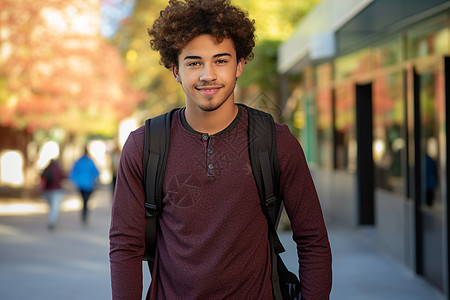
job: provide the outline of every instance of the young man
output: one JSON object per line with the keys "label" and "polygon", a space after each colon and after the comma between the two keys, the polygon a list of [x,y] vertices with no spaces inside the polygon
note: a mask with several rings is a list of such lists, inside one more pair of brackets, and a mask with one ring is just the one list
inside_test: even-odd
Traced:
{"label": "young man", "polygon": [[[152,48],[160,52],[163,65],[172,70],[175,80],[181,84],[185,94],[186,107],[175,112],[171,122],[171,135],[163,186],[162,211],[158,218],[157,246],[151,286],[146,299],[272,299],[270,251],[267,221],[262,211],[257,189],[249,162],[247,125],[248,115],[246,108],[235,105],[234,90],[237,78],[241,76],[246,61],[251,59],[254,42],[254,26],[245,13],[225,0],[189,0],[185,2],[172,0],[149,31]],[[281,171],[280,192],[292,226],[293,238],[297,243],[302,299],[328,299],[331,288],[331,252],[319,202],[300,144],[285,125],[276,124],[279,166]],[[145,197],[142,160],[145,128],[141,127],[130,134],[122,153],[116,185],[110,232],[110,256],[113,299],[142,299],[142,259],[145,247]]]}

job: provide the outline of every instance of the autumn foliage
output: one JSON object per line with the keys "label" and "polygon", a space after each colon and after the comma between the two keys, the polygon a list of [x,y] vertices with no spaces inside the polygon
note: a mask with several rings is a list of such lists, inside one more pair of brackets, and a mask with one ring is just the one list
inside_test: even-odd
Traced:
{"label": "autumn foliage", "polygon": [[38,128],[47,129],[57,126],[64,128],[67,132],[113,135],[116,129],[118,121],[133,113],[138,103],[144,99],[144,95],[130,88],[128,84],[127,70],[116,48],[108,43],[100,34],[100,0],[0,0],[0,125],[26,129],[31,132]]}

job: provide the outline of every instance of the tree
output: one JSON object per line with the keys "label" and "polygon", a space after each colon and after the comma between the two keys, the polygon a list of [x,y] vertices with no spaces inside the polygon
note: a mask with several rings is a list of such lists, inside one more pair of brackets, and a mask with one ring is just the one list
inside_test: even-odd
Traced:
{"label": "tree", "polygon": [[129,85],[126,71],[123,61],[115,47],[107,43],[99,33],[100,17],[98,0],[81,1],[53,0],[34,1],[30,0],[0,0],[1,7],[5,8],[0,13],[0,94],[0,125],[21,128],[31,131],[41,128],[48,130],[55,126],[63,128],[69,132],[113,136],[116,130],[119,120],[131,114],[138,103],[144,99],[142,93],[132,89]]}
{"label": "tree", "polygon": [[134,12],[129,18],[122,20],[122,25],[117,33],[112,40],[112,43],[116,45],[125,58],[127,70],[130,75],[130,85],[135,89],[145,92],[146,97],[139,107],[142,119],[145,119],[157,115],[174,107],[182,105],[184,101],[184,97],[181,89],[178,85],[174,84],[172,73],[159,63],[160,58],[159,54],[151,49],[147,29],[152,26],[155,19],[159,16],[159,12],[167,5],[168,0],[137,0],[135,6]]}
{"label": "tree", "polygon": [[[276,1],[270,0],[233,0],[236,4],[248,10],[250,18],[255,19],[256,34],[257,38],[256,45],[254,49],[255,58],[246,65],[243,76],[239,79],[238,83],[243,101],[252,103],[253,105],[265,107],[268,110],[272,110],[267,102],[271,102],[272,105],[277,106],[280,102],[280,79],[277,69],[277,55],[280,44],[291,36],[296,27],[312,8],[323,0],[306,0],[302,1],[294,0],[280,0]],[[282,114],[279,110],[276,114]]]}

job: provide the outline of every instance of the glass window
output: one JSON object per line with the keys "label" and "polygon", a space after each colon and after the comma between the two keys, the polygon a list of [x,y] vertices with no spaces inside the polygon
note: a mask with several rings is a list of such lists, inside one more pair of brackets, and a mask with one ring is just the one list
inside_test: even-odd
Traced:
{"label": "glass window", "polygon": [[401,61],[401,46],[400,39],[395,39],[391,41],[382,45],[382,46],[375,48],[373,52],[374,62],[374,67],[375,69],[392,66],[398,65]]}
{"label": "glass window", "polygon": [[423,23],[412,29],[407,32],[407,54],[409,59],[414,58],[423,57],[436,54],[442,55],[446,55],[450,54],[450,29],[448,25],[448,18],[445,14],[432,20]]}
{"label": "glass window", "polygon": [[300,100],[297,106],[297,109],[294,114],[295,123],[298,123],[299,129],[299,140],[303,147],[307,161],[310,162],[317,163],[317,136],[316,119],[317,115],[316,111],[314,87],[315,85],[314,68],[310,66],[305,69],[302,75],[301,85],[302,89]]}
{"label": "glass window", "polygon": [[333,135],[332,102],[332,89],[331,85],[332,75],[332,65],[328,63],[318,66],[316,71],[317,81],[316,109],[317,113],[317,150],[318,154],[317,161],[318,165],[329,170],[333,167]]}
{"label": "glass window", "polygon": [[355,89],[352,82],[348,82],[337,87],[336,86],[335,93],[335,136],[336,140],[335,151],[336,162],[335,163],[336,169],[340,169],[344,170],[353,171],[356,169],[356,143],[355,120]]}
{"label": "glass window", "polygon": [[441,168],[444,160],[444,147],[445,143],[444,138],[440,133],[445,122],[445,108],[443,90],[443,72],[437,71],[436,72],[421,74],[420,79],[421,91],[420,98],[422,147],[422,165],[424,169],[422,177],[422,183],[424,194],[422,197],[422,203],[437,210],[443,211],[442,193],[441,195],[443,171]]}
{"label": "glass window", "polygon": [[405,149],[404,130],[403,78],[401,72],[397,72],[377,77],[374,81],[373,86],[373,156],[375,168],[375,181],[376,187],[402,194],[404,190],[404,180],[402,180],[402,153]]}
{"label": "glass window", "polygon": [[356,75],[360,74],[364,74],[372,70],[374,65],[373,56],[372,50],[368,48],[345,56],[340,57],[335,60],[335,80],[339,81],[350,77]]}

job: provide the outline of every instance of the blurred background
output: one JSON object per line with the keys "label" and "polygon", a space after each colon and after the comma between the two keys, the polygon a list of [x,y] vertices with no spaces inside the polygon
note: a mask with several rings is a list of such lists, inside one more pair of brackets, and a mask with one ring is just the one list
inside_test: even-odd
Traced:
{"label": "blurred background", "polygon": [[[159,54],[150,49],[147,30],[168,2],[161,0],[144,1],[129,0],[47,1],[1,0],[0,30],[0,129],[1,189],[13,193],[25,194],[36,182],[36,174],[53,158],[58,158],[66,171],[82,152],[85,145],[89,144],[89,149],[102,169],[101,183],[111,182],[110,155],[116,147],[121,148],[130,131],[143,124],[145,119],[159,114],[184,103],[184,97],[180,88],[175,84],[171,73],[159,64]],[[248,66],[246,74],[239,83],[242,102],[252,101],[263,94],[275,105],[280,102],[276,64],[278,45],[294,31],[295,26],[310,9],[317,4],[318,0],[303,1],[234,1],[251,12],[251,17],[259,20],[257,27],[258,42],[255,50],[257,59]]]}
{"label": "blurred background", "polygon": [[[255,58],[247,64],[237,86],[237,101],[271,112],[278,122],[286,123],[302,144],[320,197],[326,222],[330,228],[342,228],[355,233],[374,249],[385,255],[425,282],[442,297],[449,299],[450,265],[449,249],[450,225],[448,185],[450,156],[450,122],[447,118],[450,100],[450,1],[441,0],[232,0],[234,4],[243,7],[256,22]],[[171,73],[159,64],[159,54],[150,49],[147,29],[167,4],[167,0],[0,0],[0,222],[26,224],[47,210],[37,189],[41,172],[54,158],[67,173],[86,147],[100,171],[99,191],[92,201],[109,209],[116,157],[129,133],[143,124],[144,120],[185,104],[182,90],[174,81]],[[68,211],[80,209],[69,181],[63,184],[67,192],[63,207]],[[2,239],[11,238],[11,231],[3,231]],[[29,216],[15,223],[13,217]]]}

